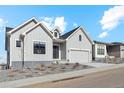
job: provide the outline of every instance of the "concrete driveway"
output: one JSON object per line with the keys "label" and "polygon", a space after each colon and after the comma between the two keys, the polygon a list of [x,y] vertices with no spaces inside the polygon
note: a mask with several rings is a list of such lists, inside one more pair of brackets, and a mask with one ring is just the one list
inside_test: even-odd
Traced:
{"label": "concrete driveway", "polygon": [[111,66],[118,65],[116,64],[103,63],[97,63],[93,62],[91,63],[84,63],[84,65],[87,65],[98,68]]}

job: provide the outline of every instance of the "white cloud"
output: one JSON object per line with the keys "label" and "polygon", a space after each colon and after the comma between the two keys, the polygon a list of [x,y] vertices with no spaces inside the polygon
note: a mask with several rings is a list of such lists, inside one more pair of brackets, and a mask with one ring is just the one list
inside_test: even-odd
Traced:
{"label": "white cloud", "polygon": [[101,38],[104,38],[108,36],[108,32],[106,31],[104,32],[103,32],[97,37]]}
{"label": "white cloud", "polygon": [[115,6],[109,9],[110,10],[105,11],[103,16],[101,20],[100,19],[101,26],[102,24],[102,29],[105,30],[111,30],[117,27],[120,23],[120,22],[124,20],[124,6]]}
{"label": "white cloud", "polygon": [[53,25],[60,27],[60,28],[62,31],[63,32],[64,32],[66,28],[67,22],[65,22],[64,17],[56,17],[55,20],[55,24]]}
{"label": "white cloud", "polygon": [[0,19],[0,32],[4,31],[5,27],[5,25],[9,22],[1,18]]}
{"label": "white cloud", "polygon": [[77,23],[73,23],[73,27],[78,27],[78,24]]}
{"label": "white cloud", "polygon": [[61,29],[62,33],[63,32],[66,30],[67,22],[66,22],[64,17],[62,16],[60,17],[41,17],[41,22],[43,22],[50,30],[57,26]]}

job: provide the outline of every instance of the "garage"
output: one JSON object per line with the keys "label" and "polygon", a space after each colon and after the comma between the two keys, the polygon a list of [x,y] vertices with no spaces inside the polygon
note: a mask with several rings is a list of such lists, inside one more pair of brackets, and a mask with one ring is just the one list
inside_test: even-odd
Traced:
{"label": "garage", "polygon": [[77,62],[83,64],[84,63],[88,63],[89,61],[89,51],[88,50],[78,49],[70,49],[70,62],[75,63]]}

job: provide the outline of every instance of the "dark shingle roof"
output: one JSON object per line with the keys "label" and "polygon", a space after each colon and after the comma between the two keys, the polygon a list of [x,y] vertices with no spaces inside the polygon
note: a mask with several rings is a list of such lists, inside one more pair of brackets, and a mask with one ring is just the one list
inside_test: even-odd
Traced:
{"label": "dark shingle roof", "polygon": [[5,50],[7,50],[8,43],[9,41],[7,36],[7,32],[11,31],[13,28],[9,27],[4,28],[6,29],[5,36]]}
{"label": "dark shingle roof", "polygon": [[96,40],[92,41],[95,43],[104,44],[109,44],[109,43],[98,41],[94,41]]}
{"label": "dark shingle roof", "polygon": [[68,32],[63,35],[60,36],[61,39],[67,39],[71,34],[77,30],[80,26],[78,26],[78,27]]}
{"label": "dark shingle roof", "polygon": [[110,44],[117,45],[124,45],[124,43],[120,42],[113,42]]}

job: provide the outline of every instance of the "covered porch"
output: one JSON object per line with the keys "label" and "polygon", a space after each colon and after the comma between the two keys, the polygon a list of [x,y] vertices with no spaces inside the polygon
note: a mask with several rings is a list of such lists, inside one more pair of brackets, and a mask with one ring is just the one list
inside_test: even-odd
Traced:
{"label": "covered porch", "polygon": [[57,63],[63,60],[66,60],[66,40],[60,39],[53,39],[53,60],[56,64]]}

